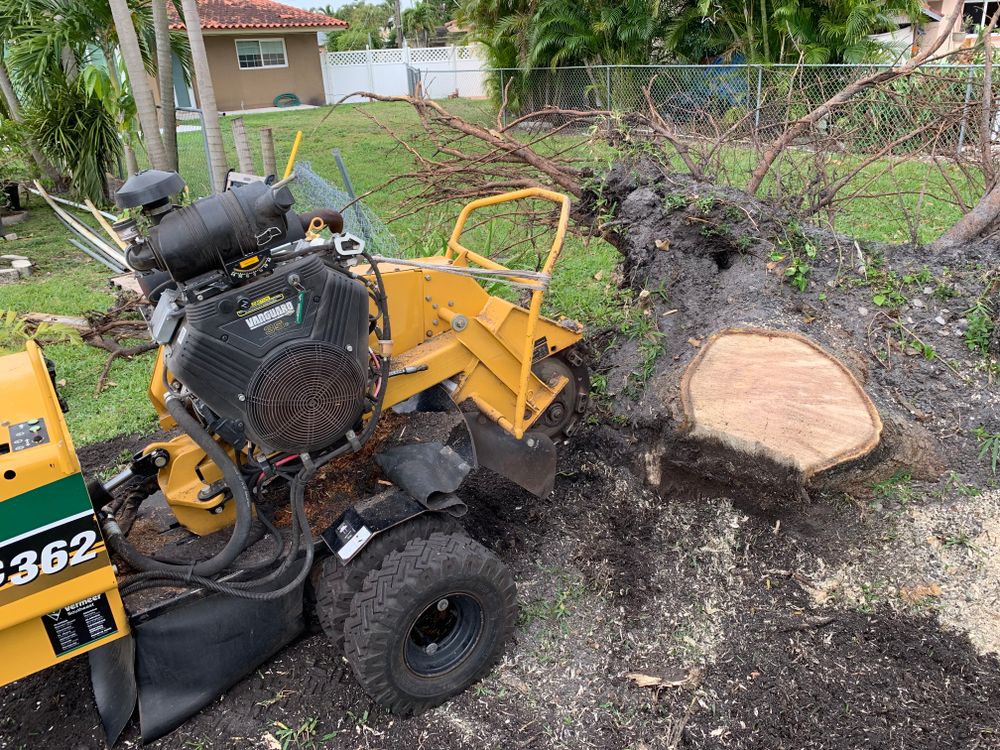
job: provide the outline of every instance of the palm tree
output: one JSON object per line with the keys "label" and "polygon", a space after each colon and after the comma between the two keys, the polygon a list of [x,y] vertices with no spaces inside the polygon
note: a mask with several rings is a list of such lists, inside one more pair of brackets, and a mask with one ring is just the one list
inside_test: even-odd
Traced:
{"label": "palm tree", "polygon": [[458,11],[458,21],[474,26],[473,39],[486,48],[489,67],[496,69],[521,67],[528,64],[530,31],[535,13],[535,0],[464,0]]}
{"label": "palm tree", "polygon": [[804,63],[820,64],[868,62],[879,58],[886,50],[869,36],[895,28],[899,17],[917,20],[921,12],[919,0],[750,0],[744,3],[733,0],[687,0],[683,9],[667,24],[664,47],[679,58],[693,62],[720,55],[740,55],[749,62],[770,63]]}
{"label": "palm tree", "polygon": [[608,2],[604,0],[540,0],[536,11],[530,34],[531,60],[533,65],[637,65],[649,63],[652,42],[658,30],[659,0],[625,0],[621,2]]}
{"label": "palm tree", "polygon": [[897,28],[897,17],[905,17],[915,21],[920,17],[921,9],[918,0],[828,0],[822,4],[782,1],[776,4],[773,17],[776,24],[781,25],[795,51],[804,62],[817,64],[870,62],[879,58],[885,51],[884,46],[871,39],[871,35]]}
{"label": "palm tree", "polygon": [[[0,44],[0,90],[3,94],[7,110],[11,120],[18,124],[23,124],[24,121],[21,112],[20,104],[6,69],[3,63],[3,48]],[[60,176],[51,163],[38,148],[33,139],[28,138],[26,146],[31,156],[41,173],[53,181],[58,181]]]}
{"label": "palm tree", "polygon": [[401,10],[401,0],[394,0],[394,15],[396,30],[397,47],[403,48],[405,39],[404,36],[403,26]]}
{"label": "palm tree", "polygon": [[173,57],[166,4],[166,0],[151,0],[152,13],[157,62],[157,77],[161,103],[160,109],[163,143],[166,154],[168,168],[176,171],[178,167],[178,160],[176,134],[176,116],[173,83]]}
{"label": "palm tree", "polygon": [[419,0],[414,6],[403,12],[402,17],[403,29],[408,33],[412,33],[420,46],[428,46],[430,33],[435,31],[441,20],[436,7],[426,0]]}
{"label": "palm tree", "polygon": [[159,123],[154,99],[146,77],[146,71],[141,50],[130,10],[125,0],[109,0],[122,58],[128,75],[131,90],[150,163],[157,169],[170,169],[159,128]]}
{"label": "palm tree", "polygon": [[216,101],[196,0],[182,0],[184,23],[189,41],[196,82],[210,158],[210,166],[215,192],[223,192],[226,176],[228,170],[220,126]]}
{"label": "palm tree", "polygon": [[[122,174],[122,156],[127,160],[130,170],[138,168],[132,147],[137,127],[137,110],[126,76],[120,69],[119,41],[110,4],[104,0],[0,0],[0,42],[4,42],[4,61],[25,125],[20,131],[31,133],[31,141],[56,168],[71,176],[74,189],[100,203],[107,194],[107,174]],[[148,72],[155,69],[154,34],[149,5],[137,0],[131,13],[143,66]],[[169,41],[181,60],[189,59],[182,35],[172,34]]]}
{"label": "palm tree", "polygon": [[115,129],[115,113],[131,107],[131,97],[118,95],[111,85],[99,51],[114,45],[114,29],[108,4],[97,0],[59,5],[55,13],[51,0],[0,0],[0,41],[4,42],[5,71],[12,84],[14,107],[24,124],[24,145],[30,152],[32,145],[54,166],[43,170],[48,176],[69,175],[74,189],[96,201],[103,201],[106,196],[106,173],[118,171],[122,152],[120,137],[107,138]]}

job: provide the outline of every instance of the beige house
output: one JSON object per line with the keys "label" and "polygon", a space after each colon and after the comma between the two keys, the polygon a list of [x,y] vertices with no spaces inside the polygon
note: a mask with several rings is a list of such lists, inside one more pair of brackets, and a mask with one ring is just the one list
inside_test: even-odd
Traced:
{"label": "beige house", "polygon": [[[325,96],[317,33],[347,28],[347,23],[341,20],[268,0],[198,0],[202,28],[218,107],[222,112],[274,106],[281,95],[292,94],[303,104],[324,104]],[[195,94],[175,65],[175,97],[179,106],[197,106]],[[183,22],[175,16],[170,24],[172,29],[184,30]],[[172,12],[173,4],[167,3]]]}
{"label": "beige house", "polygon": [[929,43],[940,34],[943,21],[954,9],[957,3],[963,6],[957,20],[940,52],[946,52],[972,45],[980,29],[988,24],[992,16],[1000,6],[1000,2],[993,0],[933,0],[926,3],[927,13],[938,20],[925,24],[922,30],[922,39]]}

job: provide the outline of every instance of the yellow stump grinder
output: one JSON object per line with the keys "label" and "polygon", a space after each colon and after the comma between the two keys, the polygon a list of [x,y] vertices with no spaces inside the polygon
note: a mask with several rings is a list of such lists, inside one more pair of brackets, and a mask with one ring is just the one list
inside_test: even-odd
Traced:
{"label": "yellow stump grinder", "polygon": [[[567,229],[569,198],[536,188],[473,202],[462,210],[444,255],[410,260],[373,256],[332,209],[296,214],[287,185],[254,182],[179,208],[170,201],[184,186],[175,173],[151,170],[129,178],[115,198],[133,217],[116,224],[144,294],[150,336],[160,347],[148,390],[165,436],[143,448],[115,477],[85,481],[65,421],[52,366],[36,345],[0,359],[0,685],[88,652],[95,697],[109,742],[114,743],[138,706],[140,731],[146,742],[168,733],[317,622],[375,702],[404,715],[436,706],[482,677],[500,656],[516,620],[516,590],[511,574],[498,557],[462,532],[462,483],[477,466],[499,473],[539,497],[553,489],[556,443],[571,433],[587,403],[589,385],[578,324],[541,317],[540,308]],[[476,208],[525,199],[554,201],[555,242],[534,271],[509,268],[462,245],[466,221]],[[531,301],[525,308],[484,290],[497,282],[511,285]]]}

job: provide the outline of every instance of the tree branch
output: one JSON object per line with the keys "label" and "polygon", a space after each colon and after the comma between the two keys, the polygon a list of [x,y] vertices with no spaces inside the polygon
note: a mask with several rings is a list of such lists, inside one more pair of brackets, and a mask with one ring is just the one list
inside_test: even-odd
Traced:
{"label": "tree branch", "polygon": [[829,114],[838,106],[844,104],[859,93],[877,84],[908,75],[929,59],[943,44],[949,35],[963,7],[962,3],[957,3],[941,24],[941,32],[932,44],[903,65],[874,73],[863,77],[849,84],[803,117],[798,119],[777,138],[765,151],[751,175],[746,191],[752,195],[756,194],[775,161],[790,143],[804,131]]}

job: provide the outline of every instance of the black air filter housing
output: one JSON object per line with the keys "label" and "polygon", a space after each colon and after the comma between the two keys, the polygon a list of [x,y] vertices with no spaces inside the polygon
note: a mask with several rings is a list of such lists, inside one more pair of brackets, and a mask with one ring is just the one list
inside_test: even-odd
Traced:
{"label": "black air filter housing", "polygon": [[297,453],[328,448],[356,425],[364,410],[368,383],[369,296],[362,282],[327,267],[320,258],[314,256],[282,265],[269,276],[186,308],[186,318],[168,348],[165,361],[170,372],[218,415],[242,425],[248,439],[264,448]]}

